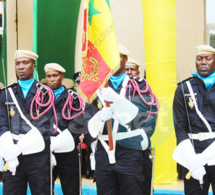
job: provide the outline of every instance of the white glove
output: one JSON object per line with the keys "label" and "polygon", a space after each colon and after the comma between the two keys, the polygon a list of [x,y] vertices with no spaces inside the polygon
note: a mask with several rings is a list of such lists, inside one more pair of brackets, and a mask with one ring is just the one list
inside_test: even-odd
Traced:
{"label": "white glove", "polygon": [[4,158],[6,161],[11,160],[16,158],[20,155],[22,151],[21,152],[21,148],[18,144],[14,144],[9,146],[8,147],[6,154],[5,152]]}
{"label": "white glove", "polygon": [[191,172],[195,171],[195,170],[200,168],[207,164],[207,162],[204,156],[205,155],[199,154],[197,154],[193,157],[192,162],[191,160],[188,164],[189,169]]}
{"label": "white glove", "polygon": [[51,159],[51,163],[52,167],[56,166],[57,164],[56,159],[54,154],[52,153]]}
{"label": "white glove", "polygon": [[21,154],[21,147],[16,144],[14,144],[11,133],[8,131],[9,132],[5,132],[0,138],[0,155],[7,161],[15,158],[19,155]]}
{"label": "white glove", "polygon": [[54,151],[55,153],[59,153],[70,152],[74,150],[75,146],[74,140],[72,134],[68,131],[70,130],[66,129],[63,131],[58,135],[52,139],[51,140],[50,150],[53,152]]}
{"label": "white glove", "polygon": [[205,168],[203,167],[201,167],[193,171],[192,172],[192,177],[197,180],[199,180],[199,183],[202,184],[203,184],[203,178],[206,173]]}
{"label": "white glove", "polygon": [[98,111],[98,114],[101,121],[106,121],[112,118],[112,114],[113,115],[110,107],[103,107],[102,110]]}
{"label": "white glove", "polygon": [[105,122],[101,120],[99,116],[99,112],[98,112],[89,120],[88,125],[88,130],[90,134],[93,138],[96,138],[100,131],[101,132],[102,132],[104,127]]}
{"label": "white glove", "polygon": [[13,173],[11,174],[14,175],[16,174],[16,169],[19,164],[18,158],[15,158],[8,161],[8,170]]}
{"label": "white glove", "polygon": [[104,100],[110,102],[114,102],[112,103],[119,101],[121,97],[120,96],[120,95],[116,93],[113,89],[109,87],[107,88],[104,87],[101,92],[101,95]]}

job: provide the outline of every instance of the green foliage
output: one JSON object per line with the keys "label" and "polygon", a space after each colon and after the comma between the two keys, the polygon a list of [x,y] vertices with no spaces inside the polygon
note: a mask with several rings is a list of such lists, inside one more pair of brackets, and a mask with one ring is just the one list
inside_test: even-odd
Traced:
{"label": "green foliage", "polygon": [[215,34],[211,33],[210,36],[210,45],[215,48]]}

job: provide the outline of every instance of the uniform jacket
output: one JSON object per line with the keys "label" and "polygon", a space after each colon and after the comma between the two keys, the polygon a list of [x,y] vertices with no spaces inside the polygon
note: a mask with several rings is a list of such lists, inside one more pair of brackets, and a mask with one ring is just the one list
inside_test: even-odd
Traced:
{"label": "uniform jacket", "polygon": [[[85,107],[85,112],[71,120],[67,120],[63,118],[62,113],[62,111],[68,96],[68,91],[65,87],[65,89],[61,95],[55,101],[55,107],[57,115],[58,123],[58,128],[62,131],[66,129],[68,129],[72,134],[75,140],[76,146],[78,143],[80,134],[84,132],[87,132],[87,124],[88,120],[92,117],[90,113],[91,112],[93,112],[90,109],[90,105],[86,104]],[[72,104],[73,108],[77,109],[80,107],[80,103],[78,98],[74,99]],[[55,129],[53,125],[54,123],[55,125],[55,119],[53,115],[51,122],[52,133],[53,133]],[[72,117],[80,112],[74,111],[72,110],[70,113]],[[68,111],[66,108],[65,113],[65,114],[68,118]],[[51,135],[54,136],[58,135],[58,133],[57,133],[53,134]]]}
{"label": "uniform jacket", "polygon": [[[132,86],[131,88],[126,90],[126,98],[132,102],[133,104],[137,106],[139,110],[137,116],[128,124],[131,128],[131,130],[134,130],[140,128],[144,129],[147,135],[149,143],[149,148],[151,147],[150,144],[150,138],[154,132],[156,123],[157,115],[153,114],[152,114],[147,122],[144,122],[148,115],[146,112],[150,110],[150,106],[144,103],[137,91],[133,94],[134,89]],[[116,141],[121,145],[130,148],[137,149],[141,150],[140,142],[142,141],[142,136],[136,136],[134,137]],[[137,82],[141,91],[146,89],[146,84],[144,80],[139,80],[139,82],[137,77]],[[117,89],[114,89],[114,88],[110,80],[108,82],[108,86],[112,88],[116,92],[119,94],[122,88],[122,82]],[[127,130],[126,128],[119,124],[118,131],[119,132],[126,132]],[[149,93],[144,93],[140,94],[148,101],[150,101]],[[157,111],[157,106],[152,106],[152,111],[155,112]],[[106,125],[104,130],[104,134],[107,134],[107,125]],[[113,119],[112,121],[112,126],[113,124]]]}
{"label": "uniform jacket", "polygon": [[[3,90],[2,91],[0,95],[0,135],[7,131],[12,131],[10,132],[17,135],[21,134],[25,134],[31,129],[29,125],[22,119],[19,112],[16,107],[16,106],[13,101],[7,88]],[[30,109],[31,103],[35,95],[37,90],[36,86],[37,82],[35,80],[27,95],[25,99],[24,97],[21,88],[18,84],[14,84],[8,87],[11,87],[14,93],[20,107],[23,113],[26,117],[42,134],[47,140],[49,139],[50,129],[50,121],[52,114],[52,110],[51,110],[37,120],[33,120],[31,117],[30,113]],[[44,97],[44,102],[48,102],[48,96],[47,93]],[[34,116],[36,116],[36,110],[34,106],[33,108]],[[41,112],[43,111],[43,107],[40,111]]]}
{"label": "uniform jacket", "polygon": [[[191,97],[189,91],[185,82],[184,82],[178,86],[176,90],[173,105],[174,123],[177,140],[178,144],[179,143],[184,140],[189,138],[188,133],[196,134],[202,132],[209,132],[206,126],[197,114]],[[215,84],[208,90],[206,88],[202,80],[197,77],[193,77],[190,81],[199,110],[211,126],[213,132],[215,129],[215,119]],[[203,141],[194,140],[194,146],[197,153],[201,152],[211,143],[215,140],[215,139],[211,139]]]}

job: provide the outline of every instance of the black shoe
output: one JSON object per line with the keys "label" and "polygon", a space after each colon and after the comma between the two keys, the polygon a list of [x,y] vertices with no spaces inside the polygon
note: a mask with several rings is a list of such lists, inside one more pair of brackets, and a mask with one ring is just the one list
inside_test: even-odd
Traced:
{"label": "black shoe", "polygon": [[93,179],[94,177],[93,178],[94,174],[94,171],[87,171],[86,178],[89,179]]}
{"label": "black shoe", "polygon": [[87,177],[85,178],[89,179],[93,179],[93,176],[90,174],[85,176]]}

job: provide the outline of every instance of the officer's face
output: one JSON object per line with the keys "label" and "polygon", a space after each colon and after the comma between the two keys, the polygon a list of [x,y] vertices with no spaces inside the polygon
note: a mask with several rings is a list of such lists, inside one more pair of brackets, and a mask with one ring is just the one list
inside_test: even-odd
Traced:
{"label": "officer's face", "polygon": [[138,66],[132,65],[126,65],[125,70],[126,74],[130,76],[133,75],[137,75],[138,76],[139,75]]}
{"label": "officer's face", "polygon": [[33,78],[33,74],[35,69],[36,69],[35,61],[33,59],[25,57],[21,57],[23,58],[17,58],[15,61],[15,68],[16,74],[19,80],[28,80]]}
{"label": "officer's face", "polygon": [[125,71],[125,65],[127,61],[128,57],[127,59],[127,56],[120,54],[120,67],[116,73],[115,72],[114,76],[118,76],[122,75]]}
{"label": "officer's face", "polygon": [[213,73],[215,70],[215,54],[203,54],[196,56],[196,68],[200,76],[206,77]]}
{"label": "officer's face", "polygon": [[51,89],[56,90],[54,89],[59,89],[62,85],[62,81],[64,77],[65,76],[61,73],[57,71],[50,71],[46,73],[46,80],[47,84]]}

